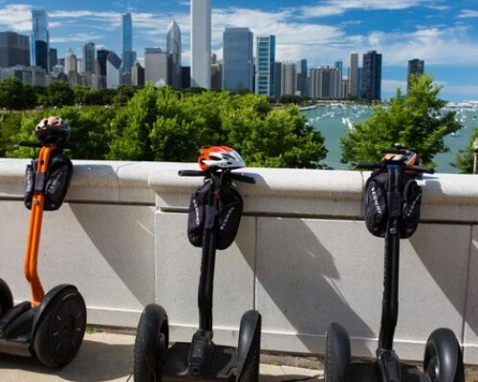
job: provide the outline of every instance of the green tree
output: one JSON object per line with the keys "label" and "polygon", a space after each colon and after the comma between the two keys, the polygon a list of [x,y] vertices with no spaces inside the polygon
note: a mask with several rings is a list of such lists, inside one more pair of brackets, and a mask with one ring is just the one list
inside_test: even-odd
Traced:
{"label": "green tree", "polygon": [[471,133],[469,141],[467,147],[463,149],[459,150],[459,152],[456,156],[454,163],[452,163],[453,166],[459,169],[461,173],[466,174],[472,174],[473,172],[474,159],[475,153],[474,154],[473,144],[476,139],[478,139],[478,128],[474,128]]}
{"label": "green tree", "polygon": [[135,94],[135,89],[133,86],[125,85],[120,85],[116,90],[116,94],[113,99],[113,103],[116,105],[123,106],[127,104]]}
{"label": "green tree", "polygon": [[0,83],[0,107],[3,107],[9,110],[22,110],[30,107],[24,87],[23,83],[19,79],[15,77],[11,77]]}
{"label": "green tree", "polygon": [[53,107],[57,107],[70,106],[74,104],[75,100],[75,94],[68,84],[62,81],[54,81],[48,86],[46,94],[43,102],[47,106]]}
{"label": "green tree", "polygon": [[425,164],[432,164],[433,157],[437,154],[449,151],[444,142],[443,138],[447,135],[457,131],[462,127],[455,119],[455,113],[451,112],[442,113],[441,109],[445,106],[447,102],[438,98],[441,87],[433,83],[432,77],[427,75],[417,77],[411,76],[411,86],[406,96],[402,96],[401,91],[397,90],[396,98],[392,99],[388,108],[376,107],[372,116],[363,123],[354,123],[354,130],[348,132],[341,140],[342,153],[344,162],[371,162],[379,160],[381,156],[381,150],[392,147],[394,143],[400,143],[409,149],[417,152]]}

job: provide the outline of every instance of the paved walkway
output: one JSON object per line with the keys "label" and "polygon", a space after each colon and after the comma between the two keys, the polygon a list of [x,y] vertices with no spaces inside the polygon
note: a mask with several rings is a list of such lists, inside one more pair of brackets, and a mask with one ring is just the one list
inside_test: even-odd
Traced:
{"label": "paved walkway", "polygon": [[[87,382],[133,382],[130,378],[132,371],[132,360],[134,337],[129,335],[123,335],[103,333],[86,335],[80,351],[75,360],[62,370],[50,370],[43,367],[36,361],[30,358],[23,358],[4,355],[0,355],[0,382],[55,382],[62,381]],[[261,365],[261,382],[276,382],[300,379],[302,382],[305,378],[310,377],[311,382],[315,382],[322,373],[317,370],[313,370],[281,366]]]}

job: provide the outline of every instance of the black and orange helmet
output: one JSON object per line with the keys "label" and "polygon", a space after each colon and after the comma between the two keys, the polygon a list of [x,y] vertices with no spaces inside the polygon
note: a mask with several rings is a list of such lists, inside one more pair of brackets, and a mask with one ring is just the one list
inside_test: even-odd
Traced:
{"label": "black and orange helmet", "polygon": [[239,153],[233,149],[226,146],[213,146],[209,147],[204,147],[200,149],[200,154],[198,161],[201,170],[206,171],[214,167],[224,169],[234,169],[241,168],[245,167],[245,163]]}
{"label": "black and orange helmet", "polygon": [[36,127],[35,130],[35,135],[37,139],[42,140],[46,136],[58,136],[64,139],[68,138],[70,133],[70,129],[66,122],[62,119],[54,116],[50,116],[50,117],[42,119]]}

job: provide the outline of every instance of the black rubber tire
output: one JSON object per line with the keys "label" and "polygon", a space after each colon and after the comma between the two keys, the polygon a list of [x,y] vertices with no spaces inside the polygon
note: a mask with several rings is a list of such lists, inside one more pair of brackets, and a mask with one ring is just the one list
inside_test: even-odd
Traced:
{"label": "black rubber tire", "polygon": [[351,361],[351,355],[349,338],[345,329],[336,323],[332,323],[329,327],[326,333],[326,348],[324,364],[324,382],[344,382],[346,379],[346,373]]}
{"label": "black rubber tire", "polygon": [[431,382],[463,382],[465,381],[462,349],[454,333],[450,329],[442,328],[434,331],[430,336],[427,342],[424,357],[424,369]]}
{"label": "black rubber tire", "polygon": [[[164,351],[168,347],[169,335],[169,329],[167,316],[163,308],[152,303],[145,308],[140,318],[138,325],[134,348],[134,371],[133,369],[134,382],[160,382],[162,378],[163,359]],[[150,371],[154,368],[154,372]]]}
{"label": "black rubber tire", "polygon": [[9,287],[3,279],[0,279],[0,317],[8,311],[13,308],[13,297]]}
{"label": "black rubber tire", "polygon": [[242,375],[238,378],[237,382],[258,382],[259,380],[260,357],[261,341],[261,330],[262,322],[260,314],[258,320],[253,336],[249,352],[244,364],[242,371]]}
{"label": "black rubber tire", "polygon": [[67,288],[57,294],[47,307],[42,320],[39,324],[33,342],[33,347],[34,353],[38,360],[44,365],[51,368],[60,368],[65,366],[73,360],[80,348],[84,335],[86,327],[86,307],[84,299],[78,291],[74,288]]}

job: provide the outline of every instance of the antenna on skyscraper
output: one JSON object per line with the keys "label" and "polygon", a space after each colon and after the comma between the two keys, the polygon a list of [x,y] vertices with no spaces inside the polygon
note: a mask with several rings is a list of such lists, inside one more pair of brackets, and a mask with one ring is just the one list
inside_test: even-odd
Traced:
{"label": "antenna on skyscraper", "polygon": [[131,11],[130,0],[127,0],[127,12],[129,13]]}

